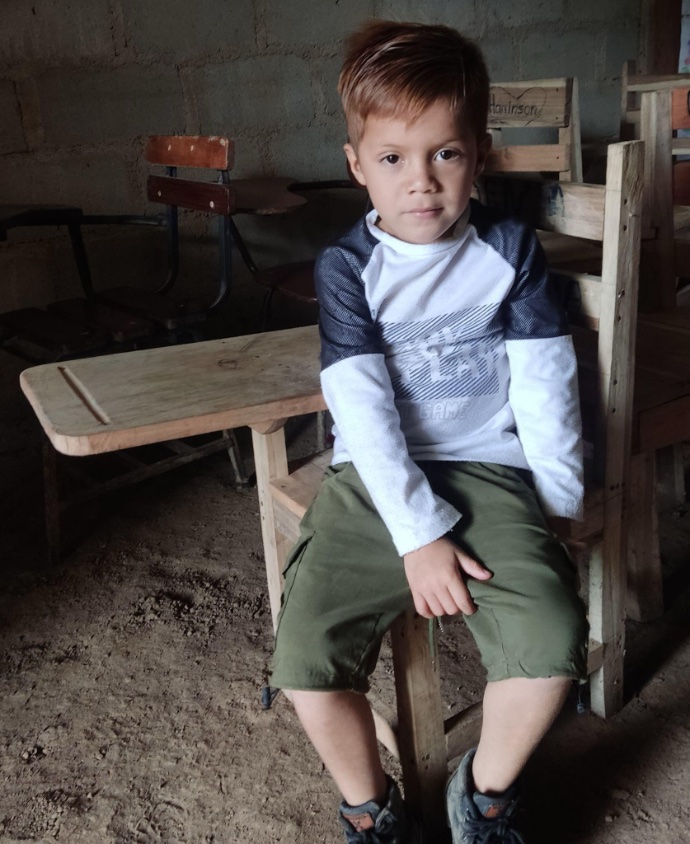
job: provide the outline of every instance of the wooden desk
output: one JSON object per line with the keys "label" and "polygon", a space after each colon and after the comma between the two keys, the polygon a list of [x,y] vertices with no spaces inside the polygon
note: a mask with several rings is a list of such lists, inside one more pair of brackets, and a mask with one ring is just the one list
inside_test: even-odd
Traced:
{"label": "wooden desk", "polygon": [[42,365],[25,370],[20,377],[21,386],[54,447],[65,455],[84,456],[248,425],[257,425],[292,415],[324,409],[319,383],[319,343],[317,326],[303,328],[210,341],[181,346],[152,349]]}
{"label": "wooden desk", "polygon": [[42,365],[24,371],[20,377],[21,385],[53,447],[65,455],[84,456],[245,426],[252,427],[257,480],[271,609],[275,621],[280,603],[281,575],[271,508],[266,506],[270,481],[287,474],[287,458],[282,427],[285,418],[326,409],[319,383],[319,340],[317,326],[295,329]]}

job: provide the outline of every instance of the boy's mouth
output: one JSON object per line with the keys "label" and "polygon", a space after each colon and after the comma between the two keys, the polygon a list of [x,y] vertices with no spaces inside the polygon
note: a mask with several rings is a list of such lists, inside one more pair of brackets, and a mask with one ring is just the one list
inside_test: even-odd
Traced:
{"label": "boy's mouth", "polygon": [[442,207],[423,207],[411,209],[408,213],[421,218],[430,217],[434,216],[438,214],[442,211]]}

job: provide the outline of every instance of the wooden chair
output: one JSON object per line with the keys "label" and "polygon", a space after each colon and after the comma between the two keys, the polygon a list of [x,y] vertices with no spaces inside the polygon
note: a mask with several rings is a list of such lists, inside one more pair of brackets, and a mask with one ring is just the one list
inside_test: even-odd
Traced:
{"label": "wooden chair", "polygon": [[[567,282],[578,294],[571,297],[571,311],[581,371],[582,412],[593,449],[587,475],[586,516],[574,535],[592,545],[589,567],[589,612],[591,631],[589,662],[592,711],[606,718],[622,707],[625,591],[625,530],[624,505],[630,448],[634,340],[640,232],[642,145],[634,142],[610,146],[606,186],[538,182],[520,195],[518,212],[523,211],[543,230],[602,242],[604,259],[601,278],[578,272],[567,273]],[[410,611],[393,624],[392,635],[397,705],[397,736],[381,716],[375,714],[378,738],[401,760],[406,798],[426,816],[430,831],[444,814],[441,806],[448,761],[475,743],[481,713],[479,703],[446,722],[440,694],[438,661],[430,649],[427,621]],[[252,426],[266,563],[274,624],[280,604],[281,572],[287,550],[297,536],[300,519],[316,493],[329,455],[321,454],[289,472],[283,429],[285,417]],[[510,203],[517,195],[506,195]]]}
{"label": "wooden chair", "polygon": [[[314,282],[314,259],[275,265],[264,269],[257,265],[239,231],[235,228],[234,235],[235,241],[247,267],[256,282],[266,288],[260,320],[260,330],[264,331],[268,327],[271,307],[276,294],[310,306],[317,306],[317,300]],[[296,182],[289,185],[290,192],[298,196],[317,194],[327,200],[335,192],[346,191],[357,200],[355,206],[358,215],[363,211],[366,201],[366,193],[352,178],[306,182]]]}
{"label": "wooden chair", "polygon": [[[98,293],[98,300],[151,320],[169,331],[183,332],[203,321],[224,302],[228,294],[232,276],[232,247],[237,231],[231,217],[237,213],[268,214],[283,213],[303,205],[306,200],[286,190],[292,179],[259,179],[231,181],[230,174],[234,161],[234,144],[228,137],[170,136],[149,137],[144,156],[149,164],[165,167],[165,175],[150,174],[147,181],[147,196],[150,201],[164,204],[166,208],[169,259],[167,276],[155,292],[133,287],[119,287]],[[219,274],[216,292],[212,299],[200,300],[198,296],[185,299],[175,298],[171,295],[178,276],[179,253],[178,212],[179,207],[218,216]],[[207,171],[215,171],[217,180],[213,182],[178,177],[178,168],[200,168]]]}
{"label": "wooden chair", "polygon": [[[488,128],[493,138],[493,147],[484,170],[489,173],[530,173],[541,172],[556,174],[560,181],[582,181],[582,163],[578,87],[578,79],[570,77],[504,83],[496,82],[491,83]],[[557,141],[553,143],[534,142],[536,130],[553,129],[557,134]],[[506,129],[517,130],[522,142],[518,145],[504,143],[503,137]]]}
{"label": "wooden chair", "polygon": [[681,443],[690,438],[690,358],[687,354],[687,338],[690,331],[690,306],[686,288],[679,288],[677,280],[690,278],[690,231],[688,227],[690,197],[678,173],[687,173],[688,162],[674,163],[675,156],[690,153],[690,139],[677,137],[678,130],[690,128],[689,98],[690,74],[660,77],[635,75],[635,62],[627,62],[623,69],[621,135],[641,137],[645,143],[643,202],[643,234],[641,258],[634,429],[632,470],[633,474],[631,509],[637,518],[631,519],[629,616],[638,620],[652,619],[663,612],[661,565],[658,542],[657,509],[676,505],[686,500]]}

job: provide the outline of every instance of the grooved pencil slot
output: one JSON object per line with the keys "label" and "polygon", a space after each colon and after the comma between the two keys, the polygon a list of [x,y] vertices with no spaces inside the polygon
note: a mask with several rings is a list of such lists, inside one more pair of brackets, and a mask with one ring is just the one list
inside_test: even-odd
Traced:
{"label": "grooved pencil slot", "polygon": [[108,425],[112,424],[111,420],[88,389],[72,371],[66,366],[58,366],[58,370],[70,388],[86,408],[94,417],[98,422],[104,425]]}

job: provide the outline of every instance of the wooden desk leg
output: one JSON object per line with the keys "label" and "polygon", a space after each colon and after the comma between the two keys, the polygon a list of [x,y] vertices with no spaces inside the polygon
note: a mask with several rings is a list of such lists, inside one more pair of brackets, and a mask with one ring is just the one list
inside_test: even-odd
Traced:
{"label": "wooden desk leg", "polygon": [[413,808],[421,814],[429,841],[444,842],[448,835],[445,806],[445,785],[448,772],[443,710],[440,688],[438,660],[431,651],[428,621],[410,610],[394,622],[391,629],[398,715],[398,734],[405,798]]}
{"label": "wooden desk leg", "polygon": [[287,550],[285,541],[278,536],[269,488],[270,482],[279,477],[284,477],[288,474],[286,449],[283,425],[285,420],[280,420],[278,430],[272,430],[274,426],[270,425],[252,427],[252,436],[261,520],[261,524],[268,588],[273,624],[275,631],[280,605],[282,586],[282,571]]}
{"label": "wooden desk leg", "polygon": [[60,562],[61,552],[60,518],[61,510],[59,496],[57,470],[57,454],[49,439],[43,436],[43,465],[44,499],[46,535],[48,550],[48,560],[50,565],[55,565]]}
{"label": "wooden desk leg", "polygon": [[625,640],[625,610],[626,580],[624,524],[622,518],[622,502],[619,497],[608,502],[607,511],[611,524],[604,532],[604,541],[596,544],[591,550],[589,578],[589,606],[590,638],[603,645],[603,664],[590,675],[591,707],[593,712],[603,718],[609,718],[623,707],[623,667]]}

